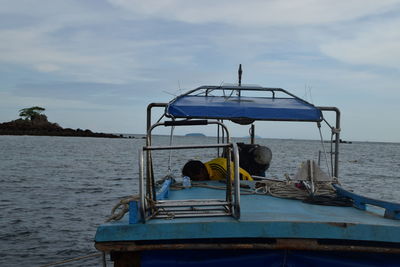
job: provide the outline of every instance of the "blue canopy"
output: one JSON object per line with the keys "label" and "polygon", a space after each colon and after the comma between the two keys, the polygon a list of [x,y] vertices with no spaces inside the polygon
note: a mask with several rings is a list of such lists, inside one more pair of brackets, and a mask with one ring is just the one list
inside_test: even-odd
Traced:
{"label": "blue canopy", "polygon": [[171,117],[180,118],[226,119],[240,119],[263,120],[286,121],[313,121],[317,122],[322,120],[322,112],[313,105],[306,102],[299,98],[256,97],[231,96],[227,97],[223,96],[197,95],[181,95],[170,102],[166,109],[166,115]]}

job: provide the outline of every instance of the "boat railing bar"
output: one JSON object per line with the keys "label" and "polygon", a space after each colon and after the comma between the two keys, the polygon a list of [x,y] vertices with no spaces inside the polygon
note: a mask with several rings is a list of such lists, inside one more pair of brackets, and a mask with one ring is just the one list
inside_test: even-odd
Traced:
{"label": "boat railing bar", "polygon": [[[146,145],[147,147],[151,147],[152,139],[152,131],[157,127],[163,126],[167,127],[182,126],[205,125],[213,124],[217,125],[221,127],[222,131],[225,131],[226,135],[226,143],[230,143],[230,134],[227,127],[223,123],[218,121],[198,120],[186,120],[176,121],[174,119],[171,121],[158,122],[149,127],[147,132]],[[153,166],[152,160],[151,151],[149,150],[146,155],[147,164],[146,168],[147,172],[147,181],[148,181],[146,185],[149,198],[153,200],[156,198],[155,185]],[[231,197],[232,191],[232,187],[230,183],[228,184],[226,193],[227,197]],[[228,163],[228,168],[230,173],[230,153],[227,153]],[[158,104],[153,105],[162,106],[164,105],[160,103]]]}
{"label": "boat railing bar", "polygon": [[337,178],[339,178],[339,149],[341,125],[340,116],[340,111],[339,109],[335,107],[330,107],[318,106],[316,107],[322,111],[331,111],[335,112],[336,116],[335,122],[335,128],[333,133],[335,134],[335,150],[333,153],[335,158],[334,161],[334,165],[333,176]]}
{"label": "boat railing bar", "polygon": [[172,120],[174,121],[168,121],[156,123],[154,124],[148,129],[147,134],[147,140],[146,145],[150,147],[151,145],[151,134],[153,130],[157,127],[162,126],[185,126],[204,125],[215,124],[221,126],[223,130],[224,129],[227,136],[227,143],[230,143],[230,136],[228,128],[222,123],[218,121],[198,120],[186,120],[176,121]]}
{"label": "boat railing bar", "polygon": [[[173,209],[187,207],[189,211],[185,213],[184,217],[190,217],[190,212],[191,209],[193,217],[200,216],[222,216],[221,213],[214,214],[213,212],[208,212],[211,210],[215,210],[216,205],[221,207],[225,216],[232,216],[236,218],[240,218],[240,195],[239,172],[239,157],[238,148],[235,143],[228,143],[226,144],[187,145],[171,146],[145,146],[139,149],[139,188],[140,200],[141,202],[139,206],[142,222],[146,222],[147,219],[152,218],[159,218],[158,215],[161,212],[169,214],[170,217],[179,217],[180,210]],[[224,200],[207,199],[189,200],[173,200],[175,201],[158,200],[149,193],[155,191],[153,190],[148,191],[146,196],[144,185],[145,183],[144,176],[144,153],[147,152],[156,150],[189,149],[217,148],[219,147],[228,148],[227,159],[227,166],[226,199]],[[234,167],[234,181],[233,185],[234,191],[234,197],[232,201],[232,190],[230,161],[231,155],[233,153]],[[207,206],[212,209],[192,210],[194,206]],[[158,126],[165,124],[163,123],[158,123]],[[149,182],[149,176],[146,181]],[[204,215],[199,215],[200,212]]]}
{"label": "boat railing bar", "polygon": [[[221,131],[219,124],[217,127],[217,143],[224,143],[224,133],[223,128]],[[217,151],[217,157],[219,157],[220,153],[220,148],[218,148]],[[217,120],[222,123],[223,123],[223,120],[219,119]]]}
{"label": "boat railing bar", "polygon": [[295,95],[284,89],[280,88],[265,87],[253,86],[201,86],[197,88],[189,91],[179,96],[183,96],[192,94],[196,92],[197,91],[205,90],[205,95],[208,96],[209,91],[219,90],[220,91],[228,90],[239,91],[246,91],[265,92],[271,92],[272,94],[272,98],[275,98],[275,94],[276,92],[280,92],[285,94],[291,97],[301,101],[308,104],[312,105],[312,104],[301,98]]}
{"label": "boat railing bar", "polygon": [[220,148],[229,147],[229,144],[225,144],[218,143],[220,144],[215,144],[195,145],[183,145],[163,146],[145,146],[144,145],[143,150],[147,151],[160,150],[168,150],[191,149],[199,149],[216,148]]}
{"label": "boat railing bar", "polygon": [[[197,149],[218,148],[226,148],[228,144],[224,144],[218,143],[220,144],[216,144],[196,145],[182,145],[166,146],[162,146],[142,147],[143,151],[166,150],[170,150],[191,149]],[[228,183],[226,193],[226,200],[231,201],[232,189],[231,183]],[[240,196],[240,194],[235,194],[235,199],[238,199]],[[239,205],[235,208],[238,212],[240,209],[240,205]],[[227,153],[228,159],[229,157],[228,162],[230,162],[230,153]],[[239,166],[236,163],[235,164],[235,166]],[[220,203],[221,206],[224,203]],[[192,204],[193,207],[196,204]],[[212,200],[207,200],[210,201]]]}
{"label": "boat railing bar", "polygon": [[194,92],[201,90],[209,89],[210,90],[232,90],[251,91],[277,91],[288,92],[284,89],[275,87],[271,87],[251,86],[235,86],[231,85],[223,86],[225,85],[219,86],[211,86],[205,85],[191,90],[181,95],[186,95],[191,94]]}
{"label": "boat railing bar", "polygon": [[[154,185],[154,173],[153,169],[151,152],[149,150],[146,155],[146,161],[150,164],[147,164],[146,169],[146,173],[147,177],[150,177],[150,182],[145,186],[147,186],[147,190],[150,191],[152,187],[153,188],[154,188],[153,183]],[[157,107],[161,107],[165,108],[168,104],[169,103],[150,103],[147,107],[147,125],[146,132],[148,132],[151,127],[152,123],[152,108]],[[151,135],[149,138],[148,134],[146,140],[146,145],[149,145],[149,139],[151,143]],[[155,190],[154,190],[149,193],[154,196],[156,195]],[[162,115],[161,119],[165,115]]]}
{"label": "boat railing bar", "polygon": [[398,220],[400,220],[400,204],[386,201],[378,200],[371,198],[359,195],[352,192],[350,192],[335,184],[333,184],[334,187],[338,195],[342,196],[347,197],[353,200],[353,206],[358,209],[363,210],[367,210],[367,205],[370,205],[380,207],[384,209],[385,209],[384,216],[386,218]]}
{"label": "boat railing bar", "polygon": [[191,213],[182,213],[174,212],[173,215],[170,213],[160,213],[154,216],[153,218],[157,219],[176,218],[184,218],[203,217],[220,217],[230,215],[228,216],[232,215],[224,211],[216,211],[208,210],[206,211],[201,211],[197,212],[195,211],[191,211]]}
{"label": "boat railing bar", "polygon": [[292,95],[285,90],[280,88],[272,88],[252,87],[217,87],[215,88],[210,88],[204,89],[206,88],[201,88],[198,90],[202,90],[206,89],[205,94],[207,97],[210,91],[219,90],[225,91],[226,90],[236,91],[238,95],[238,97],[241,97],[241,92],[244,91],[250,91],[267,92],[271,92],[272,94],[272,98],[275,98],[275,93],[277,92],[281,92],[289,94],[287,95]]}
{"label": "boat railing bar", "polygon": [[164,122],[164,126],[195,126],[208,125],[208,120],[181,120],[179,121],[173,120],[171,121],[166,121]]}
{"label": "boat railing bar", "polygon": [[[146,146],[151,146],[152,140],[152,133],[153,129],[162,125],[167,127],[176,126],[186,126],[201,125],[216,124],[221,126],[224,131],[225,129],[226,135],[226,143],[230,143],[229,132],[226,126],[220,122],[216,121],[198,120],[187,120],[175,121],[174,117],[171,121],[167,121],[161,122],[163,123],[158,122],[152,125],[151,124],[151,111],[153,107],[165,107],[169,104],[165,103],[150,103],[147,108],[147,125]],[[154,199],[156,195],[154,183],[155,183],[154,178],[154,171],[151,153],[151,151],[147,151],[146,156],[146,163],[147,161],[146,169],[146,175],[148,178],[148,182],[146,185],[147,189],[150,199]],[[227,194],[231,192],[231,188],[228,187]],[[160,121],[165,115],[165,114],[158,120]]]}
{"label": "boat railing bar", "polygon": [[138,149],[139,161],[139,196],[140,200],[139,211],[141,220],[145,221],[146,215],[146,206],[145,197],[144,178],[143,180],[144,174],[144,160],[143,151],[142,149]]}
{"label": "boat railing bar", "polygon": [[152,115],[152,111],[151,113],[153,107],[164,107],[164,108],[169,104],[167,103],[150,103],[147,107],[147,126],[146,130],[147,132],[150,128],[152,124],[151,119]]}
{"label": "boat railing bar", "polygon": [[[192,212],[219,212],[224,211],[225,213],[230,212],[228,206],[223,206],[221,207],[215,206],[215,208],[210,207],[206,206],[208,207],[196,206],[198,207],[191,207],[188,210],[186,206],[185,209],[178,207],[176,207],[173,209],[174,213],[177,212],[181,214],[189,214]],[[165,209],[160,209],[158,213],[159,214],[165,213],[166,212]]]}
{"label": "boat railing bar", "polygon": [[192,206],[212,206],[225,205],[229,205],[228,201],[224,201],[219,199],[207,199],[207,202],[202,199],[191,199],[189,200],[183,200],[179,201],[173,200],[168,201],[168,200],[159,201],[154,205],[157,207],[175,207],[186,206],[190,204]]}
{"label": "boat railing bar", "polygon": [[[235,165],[234,172],[234,199],[235,199],[233,203],[234,206],[233,211],[233,216],[237,219],[241,218],[240,217],[240,189],[239,170],[239,156],[238,147],[236,143],[233,143],[232,146],[233,146],[234,162],[234,167]],[[231,184],[230,180],[230,176],[229,179],[229,184]],[[230,154],[232,153],[228,154],[230,160]]]}

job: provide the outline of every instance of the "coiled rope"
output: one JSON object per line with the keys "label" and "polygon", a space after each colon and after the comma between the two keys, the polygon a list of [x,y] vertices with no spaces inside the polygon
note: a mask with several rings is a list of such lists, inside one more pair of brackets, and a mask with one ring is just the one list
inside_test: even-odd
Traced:
{"label": "coiled rope", "polygon": [[[311,192],[302,188],[302,184],[294,181],[265,181],[257,183],[255,191],[259,194],[263,194],[270,195],[275,197],[302,200],[309,198]],[[334,196],[336,195],[335,191],[330,182],[320,182],[316,184],[315,191],[314,195],[323,196]]]}
{"label": "coiled rope", "polygon": [[121,219],[129,210],[129,202],[133,201],[137,201],[140,199],[138,195],[134,195],[132,196],[125,197],[121,199],[120,199],[118,203],[112,208],[111,212],[111,216],[109,216],[106,220],[106,222],[109,222],[113,220],[116,221]]}

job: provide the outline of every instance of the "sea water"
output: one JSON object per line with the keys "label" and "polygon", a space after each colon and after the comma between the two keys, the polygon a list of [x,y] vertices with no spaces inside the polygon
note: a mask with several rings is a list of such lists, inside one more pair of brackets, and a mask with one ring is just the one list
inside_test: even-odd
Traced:
{"label": "sea water", "polygon": [[[66,137],[0,136],[0,266],[38,266],[95,253],[94,237],[97,226],[105,221],[111,210],[121,197],[137,194],[138,178],[138,150],[146,142],[141,138],[117,139]],[[341,144],[339,177],[343,186],[357,193],[384,200],[400,202],[400,143],[377,143],[353,142],[353,144]],[[267,146],[274,152],[271,166],[267,173],[268,177],[284,178],[285,174],[294,175],[301,162],[308,159],[318,160],[322,147],[321,142],[300,140],[258,139],[259,143]],[[181,168],[188,159],[195,159],[205,161],[217,156],[218,152],[214,150],[195,149],[197,150],[160,151],[153,154],[153,158],[156,177],[161,178],[170,174],[180,179]],[[215,138],[207,137],[174,137],[173,144],[216,143]],[[96,257],[69,263],[62,266],[101,266],[101,257]],[[169,144],[169,137],[157,136],[153,140],[154,144]],[[320,157],[322,168],[330,168],[330,163],[326,164],[325,157]],[[325,143],[325,149],[329,151],[329,145]],[[234,141],[245,142],[245,138]]]}

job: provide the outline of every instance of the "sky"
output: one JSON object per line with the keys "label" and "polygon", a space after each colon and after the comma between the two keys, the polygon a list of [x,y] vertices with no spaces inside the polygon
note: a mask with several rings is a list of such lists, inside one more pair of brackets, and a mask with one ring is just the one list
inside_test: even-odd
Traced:
{"label": "sky", "polygon": [[[343,139],[357,141],[400,142],[400,4],[398,0],[259,0],[249,1],[225,0],[158,0],[146,1],[124,0],[0,0],[0,122],[17,119],[20,109],[33,106],[43,106],[49,121],[58,123],[63,127],[87,129],[100,132],[144,134],[146,125],[146,106],[152,102],[167,102],[177,95],[201,85],[217,85],[237,82],[237,69],[239,64],[243,65],[242,83],[283,88],[318,106],[337,106],[341,111],[341,135]],[[302,123],[293,123],[289,125],[257,124],[257,135],[268,138],[290,138],[315,139],[319,136],[314,124],[311,131]],[[247,134],[248,129],[242,127],[235,135],[242,136]]]}

